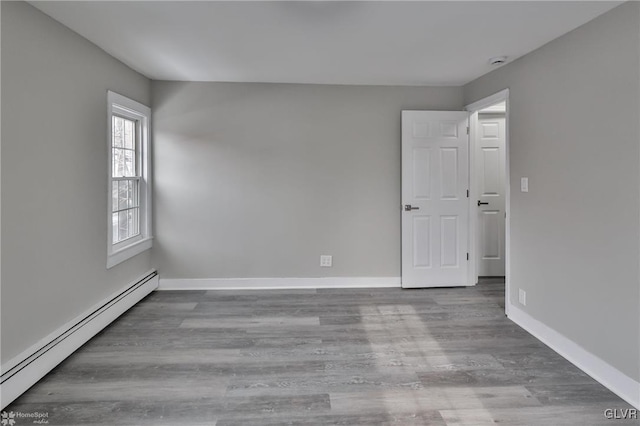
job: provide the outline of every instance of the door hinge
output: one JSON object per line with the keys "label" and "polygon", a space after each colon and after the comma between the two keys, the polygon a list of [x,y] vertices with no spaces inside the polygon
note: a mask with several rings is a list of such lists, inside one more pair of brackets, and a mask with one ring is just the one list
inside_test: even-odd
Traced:
{"label": "door hinge", "polygon": [[466,131],[467,131],[467,135],[471,134],[470,133],[470,128],[471,127],[467,126]]}
{"label": "door hinge", "polygon": [[469,253],[466,254],[467,262],[469,259]]}
{"label": "door hinge", "polygon": [[469,191],[467,188],[466,193],[467,198],[469,198]]}

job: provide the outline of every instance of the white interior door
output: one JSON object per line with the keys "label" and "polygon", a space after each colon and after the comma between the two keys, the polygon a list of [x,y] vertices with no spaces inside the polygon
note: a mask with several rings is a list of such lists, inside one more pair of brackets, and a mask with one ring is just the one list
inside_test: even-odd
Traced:
{"label": "white interior door", "polygon": [[469,204],[468,196],[469,170],[469,138],[467,132],[468,112],[432,111],[402,111],[402,286],[406,288],[425,287],[459,286],[468,285],[468,234]]}
{"label": "white interior door", "polygon": [[478,276],[505,276],[505,270],[505,114],[478,114],[478,140],[475,151],[478,192],[477,212],[478,216]]}

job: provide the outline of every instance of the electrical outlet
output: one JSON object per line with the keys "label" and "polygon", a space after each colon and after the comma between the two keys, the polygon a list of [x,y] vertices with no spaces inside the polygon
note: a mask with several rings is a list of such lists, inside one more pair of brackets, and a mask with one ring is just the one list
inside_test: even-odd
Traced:
{"label": "electrical outlet", "polygon": [[320,266],[323,267],[332,267],[332,256],[330,255],[321,255],[320,258]]}
{"label": "electrical outlet", "polygon": [[529,192],[529,182],[527,177],[522,177],[521,180],[521,192]]}
{"label": "electrical outlet", "polygon": [[519,289],[519,303],[523,305],[524,306],[526,306],[526,291],[522,289]]}

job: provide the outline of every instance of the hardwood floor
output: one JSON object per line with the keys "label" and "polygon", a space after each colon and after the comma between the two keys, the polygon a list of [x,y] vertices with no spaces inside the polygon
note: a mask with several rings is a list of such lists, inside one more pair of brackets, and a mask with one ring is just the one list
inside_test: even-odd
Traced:
{"label": "hardwood floor", "polygon": [[7,408],[6,411],[48,412],[48,424],[63,425],[97,424],[102,425],[450,425],[574,425],[637,424],[637,421],[606,420],[604,409],[632,407],[504,317],[504,283],[489,279],[472,288],[413,290],[389,289],[348,289],[336,290],[155,292],[98,335]]}

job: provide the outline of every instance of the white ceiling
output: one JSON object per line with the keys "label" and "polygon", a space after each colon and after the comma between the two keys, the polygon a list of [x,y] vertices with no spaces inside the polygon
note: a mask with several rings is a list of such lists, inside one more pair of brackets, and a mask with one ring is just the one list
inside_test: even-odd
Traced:
{"label": "white ceiling", "polygon": [[527,2],[518,1],[374,2],[211,2],[132,1],[126,2],[79,1],[73,2],[39,1],[30,3],[99,46],[134,69],[153,79],[168,80],[397,85],[462,85],[492,70],[488,62],[489,57],[507,55],[511,61],[579,26],[622,2],[547,1]]}

